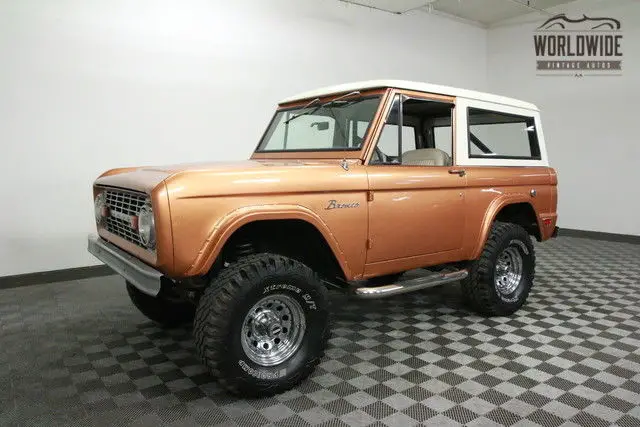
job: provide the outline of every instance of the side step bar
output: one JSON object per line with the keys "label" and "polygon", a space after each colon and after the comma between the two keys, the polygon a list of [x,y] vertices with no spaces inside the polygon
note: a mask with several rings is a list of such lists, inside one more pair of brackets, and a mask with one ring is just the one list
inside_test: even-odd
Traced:
{"label": "side step bar", "polygon": [[441,273],[430,273],[426,275],[416,277],[401,281],[397,283],[375,287],[359,287],[355,289],[355,297],[363,299],[371,299],[382,298],[420,290],[444,284],[461,280],[468,276],[468,270],[464,269],[451,272]]}

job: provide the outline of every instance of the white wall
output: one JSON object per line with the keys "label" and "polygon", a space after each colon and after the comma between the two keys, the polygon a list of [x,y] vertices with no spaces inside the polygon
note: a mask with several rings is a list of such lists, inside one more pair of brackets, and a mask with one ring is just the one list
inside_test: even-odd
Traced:
{"label": "white wall", "polygon": [[640,2],[626,0],[607,0],[603,1],[579,1],[559,10],[572,16],[599,15],[621,19],[623,34],[623,75],[618,77],[593,77],[587,78],[536,76],[533,31],[547,18],[527,19],[527,23],[520,22],[490,30],[488,34],[488,83],[490,90],[534,102],[540,106],[550,162],[559,172],[559,226],[567,228],[640,235],[640,144],[637,107],[640,97]]}
{"label": "white wall", "polygon": [[0,172],[0,276],[96,264],[85,248],[85,235],[93,230],[91,182],[104,169],[121,166],[217,159],[239,159],[248,157],[280,97],[317,86],[370,78],[414,79],[484,90],[486,81],[486,30],[418,12],[410,16],[398,16],[342,4],[335,0],[137,0],[0,0]]}

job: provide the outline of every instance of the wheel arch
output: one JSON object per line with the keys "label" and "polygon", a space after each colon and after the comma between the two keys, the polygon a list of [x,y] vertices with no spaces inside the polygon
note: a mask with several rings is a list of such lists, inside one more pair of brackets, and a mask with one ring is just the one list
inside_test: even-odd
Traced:
{"label": "wheel arch", "polygon": [[[238,236],[247,235],[247,230],[262,231],[274,227],[279,230],[288,226],[314,234],[306,234],[302,237],[313,236],[321,241],[338,268],[341,275],[347,279],[352,278],[352,272],[337,241],[328,226],[312,211],[305,207],[297,205],[268,205],[257,207],[237,209],[221,219],[216,223],[201,250],[200,255],[189,269],[188,275],[205,275],[213,268],[216,261],[225,250],[238,241]],[[290,234],[287,240],[293,239]]]}
{"label": "wheel arch", "polygon": [[517,224],[523,226],[528,233],[540,241],[541,237],[541,223],[534,207],[523,195],[510,195],[506,197],[494,200],[487,210],[483,220],[478,242],[474,248],[470,259],[477,259],[480,255],[485,245],[490,233],[492,225],[495,221],[499,221]]}

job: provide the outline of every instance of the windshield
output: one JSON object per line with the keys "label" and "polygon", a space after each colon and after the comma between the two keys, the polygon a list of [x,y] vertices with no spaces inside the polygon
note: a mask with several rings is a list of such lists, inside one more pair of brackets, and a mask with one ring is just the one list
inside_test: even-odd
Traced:
{"label": "windshield", "polygon": [[338,100],[322,105],[311,103],[306,106],[277,111],[256,152],[311,151],[360,150],[370,124],[374,117],[380,102],[380,96],[372,96]]}

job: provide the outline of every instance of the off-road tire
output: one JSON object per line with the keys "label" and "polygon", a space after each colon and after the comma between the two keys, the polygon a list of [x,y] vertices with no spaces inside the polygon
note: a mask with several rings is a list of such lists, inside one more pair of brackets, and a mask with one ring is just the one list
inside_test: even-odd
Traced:
{"label": "off-road tire", "polygon": [[[323,357],[330,333],[330,315],[328,293],[326,287],[309,267],[295,260],[275,254],[261,253],[240,258],[219,273],[205,290],[199,302],[194,323],[194,334],[197,353],[212,375],[218,380],[219,384],[231,394],[248,397],[263,397],[270,396],[289,390],[309,376]],[[289,358],[274,366],[263,366],[252,361],[247,355],[242,345],[245,318],[252,306],[268,295],[284,295],[293,299],[300,305],[305,316],[306,328],[299,347]]]}
{"label": "off-road tire", "polygon": [[195,306],[190,303],[183,303],[171,301],[160,297],[153,297],[142,292],[130,283],[126,281],[126,286],[127,292],[132,302],[146,317],[164,327],[174,327],[192,321],[195,314]]}
{"label": "off-road tire", "polygon": [[[517,224],[500,222],[496,221],[493,225],[484,248],[479,259],[472,262],[470,266],[469,276],[461,282],[463,296],[467,303],[476,311],[487,316],[508,316],[514,313],[525,303],[533,284],[535,269],[535,253],[533,244],[529,235],[523,227]],[[496,265],[498,258],[507,247],[515,247],[522,258],[522,276],[519,283],[513,292],[506,295],[499,291],[495,281]]]}

